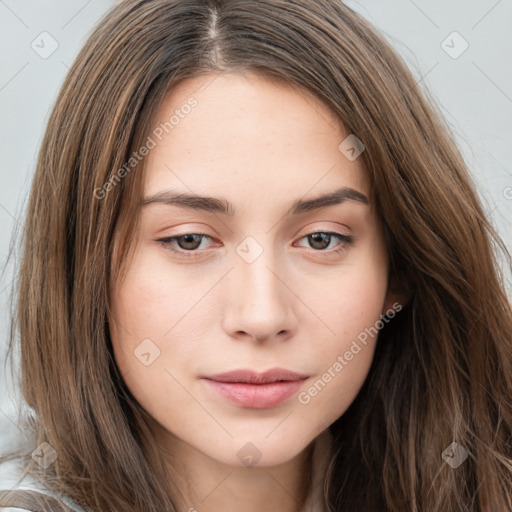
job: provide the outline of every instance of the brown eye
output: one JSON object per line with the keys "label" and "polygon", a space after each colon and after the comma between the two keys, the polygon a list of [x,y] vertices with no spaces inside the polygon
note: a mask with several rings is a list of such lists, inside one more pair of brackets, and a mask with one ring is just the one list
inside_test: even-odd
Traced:
{"label": "brown eye", "polygon": [[205,234],[195,233],[189,233],[182,235],[163,238],[156,240],[159,242],[168,250],[181,256],[190,257],[199,256],[204,251],[205,247],[201,247],[203,240],[212,240],[211,237]]}
{"label": "brown eye", "polygon": [[307,236],[309,242],[314,249],[323,250],[327,248],[330,244],[331,240],[331,235],[328,233],[314,233]]}
{"label": "brown eye", "polygon": [[300,240],[307,239],[308,246],[317,251],[325,251],[329,248],[334,250],[327,252],[336,252],[347,248],[353,241],[351,236],[350,236],[335,232],[315,232],[305,236]]}
{"label": "brown eye", "polygon": [[177,244],[181,249],[186,250],[193,250],[197,249],[200,245],[202,240],[203,235],[195,234],[187,234],[182,236],[175,238]]}

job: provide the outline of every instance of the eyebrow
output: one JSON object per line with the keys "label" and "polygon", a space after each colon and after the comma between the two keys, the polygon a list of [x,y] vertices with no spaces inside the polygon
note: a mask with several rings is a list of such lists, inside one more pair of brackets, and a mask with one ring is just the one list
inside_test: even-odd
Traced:
{"label": "eyebrow", "polygon": [[[146,206],[152,204],[162,204],[176,206],[191,209],[223,214],[233,216],[236,210],[234,206],[226,200],[217,198],[184,193],[175,193],[171,191],[163,191],[143,199],[142,206]],[[369,204],[368,198],[360,192],[352,188],[346,187],[342,187],[332,192],[310,199],[299,199],[294,201],[287,213],[289,215],[296,215],[326,207],[341,204],[345,202],[350,201],[367,205]]]}

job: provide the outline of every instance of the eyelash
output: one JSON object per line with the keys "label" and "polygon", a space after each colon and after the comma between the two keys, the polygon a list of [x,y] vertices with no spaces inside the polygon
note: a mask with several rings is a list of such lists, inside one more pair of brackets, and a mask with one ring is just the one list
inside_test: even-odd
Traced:
{"label": "eyelash", "polygon": [[[338,254],[346,251],[353,242],[353,237],[351,236],[336,232],[330,231],[315,231],[305,235],[298,240],[301,240],[315,234],[322,234],[337,238],[340,242],[336,247],[336,249],[327,251],[325,250],[312,250],[318,254],[322,257],[326,257],[327,255]],[[185,234],[160,239],[156,240],[159,242],[168,250],[185,258],[195,258],[201,250],[196,249],[189,251],[176,249],[171,247],[171,244],[175,242],[179,239],[189,235],[196,235],[202,237],[201,242],[205,238],[213,239],[210,236],[202,233],[183,233]]]}

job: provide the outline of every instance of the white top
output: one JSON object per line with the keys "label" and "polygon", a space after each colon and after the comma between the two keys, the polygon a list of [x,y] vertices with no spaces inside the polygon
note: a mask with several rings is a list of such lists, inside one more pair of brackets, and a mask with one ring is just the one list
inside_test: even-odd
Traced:
{"label": "white top", "polygon": [[[320,509],[318,504],[322,503],[323,484],[325,479],[330,450],[332,445],[332,436],[328,428],[315,439],[312,457],[312,479],[310,492],[303,508],[302,512],[324,512],[324,508]],[[85,512],[68,498],[52,493],[46,489],[31,475],[26,475],[18,485],[17,482],[22,473],[21,461],[17,459],[0,464],[0,491],[7,490],[29,490],[38,491],[60,499],[74,512]],[[1,512],[29,512],[25,509],[16,508],[10,507],[0,507]]]}
{"label": "white top", "polygon": [[[20,459],[14,459],[0,464],[0,491],[11,490],[26,490],[37,491],[49,495],[53,497],[57,497],[74,512],[83,512],[83,510],[67,498],[51,492],[43,486],[31,475],[26,475],[20,483],[17,483],[23,471],[22,465]],[[27,510],[18,508],[0,506],[1,512],[27,512]]]}

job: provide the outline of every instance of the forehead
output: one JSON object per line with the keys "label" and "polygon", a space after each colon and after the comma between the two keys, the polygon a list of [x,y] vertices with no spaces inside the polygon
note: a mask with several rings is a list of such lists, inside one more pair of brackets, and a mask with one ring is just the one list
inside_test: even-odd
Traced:
{"label": "forehead", "polygon": [[337,116],[322,102],[311,94],[288,84],[250,73],[227,73],[206,75],[181,82],[168,93],[155,118],[152,137],[156,145],[148,154],[144,196],[152,195],[166,188],[191,193],[228,196],[248,199],[256,196],[260,203],[274,198],[299,197],[315,186],[320,192],[346,185],[368,194],[369,184],[361,160],[349,161],[340,149],[340,144],[349,134]]}

